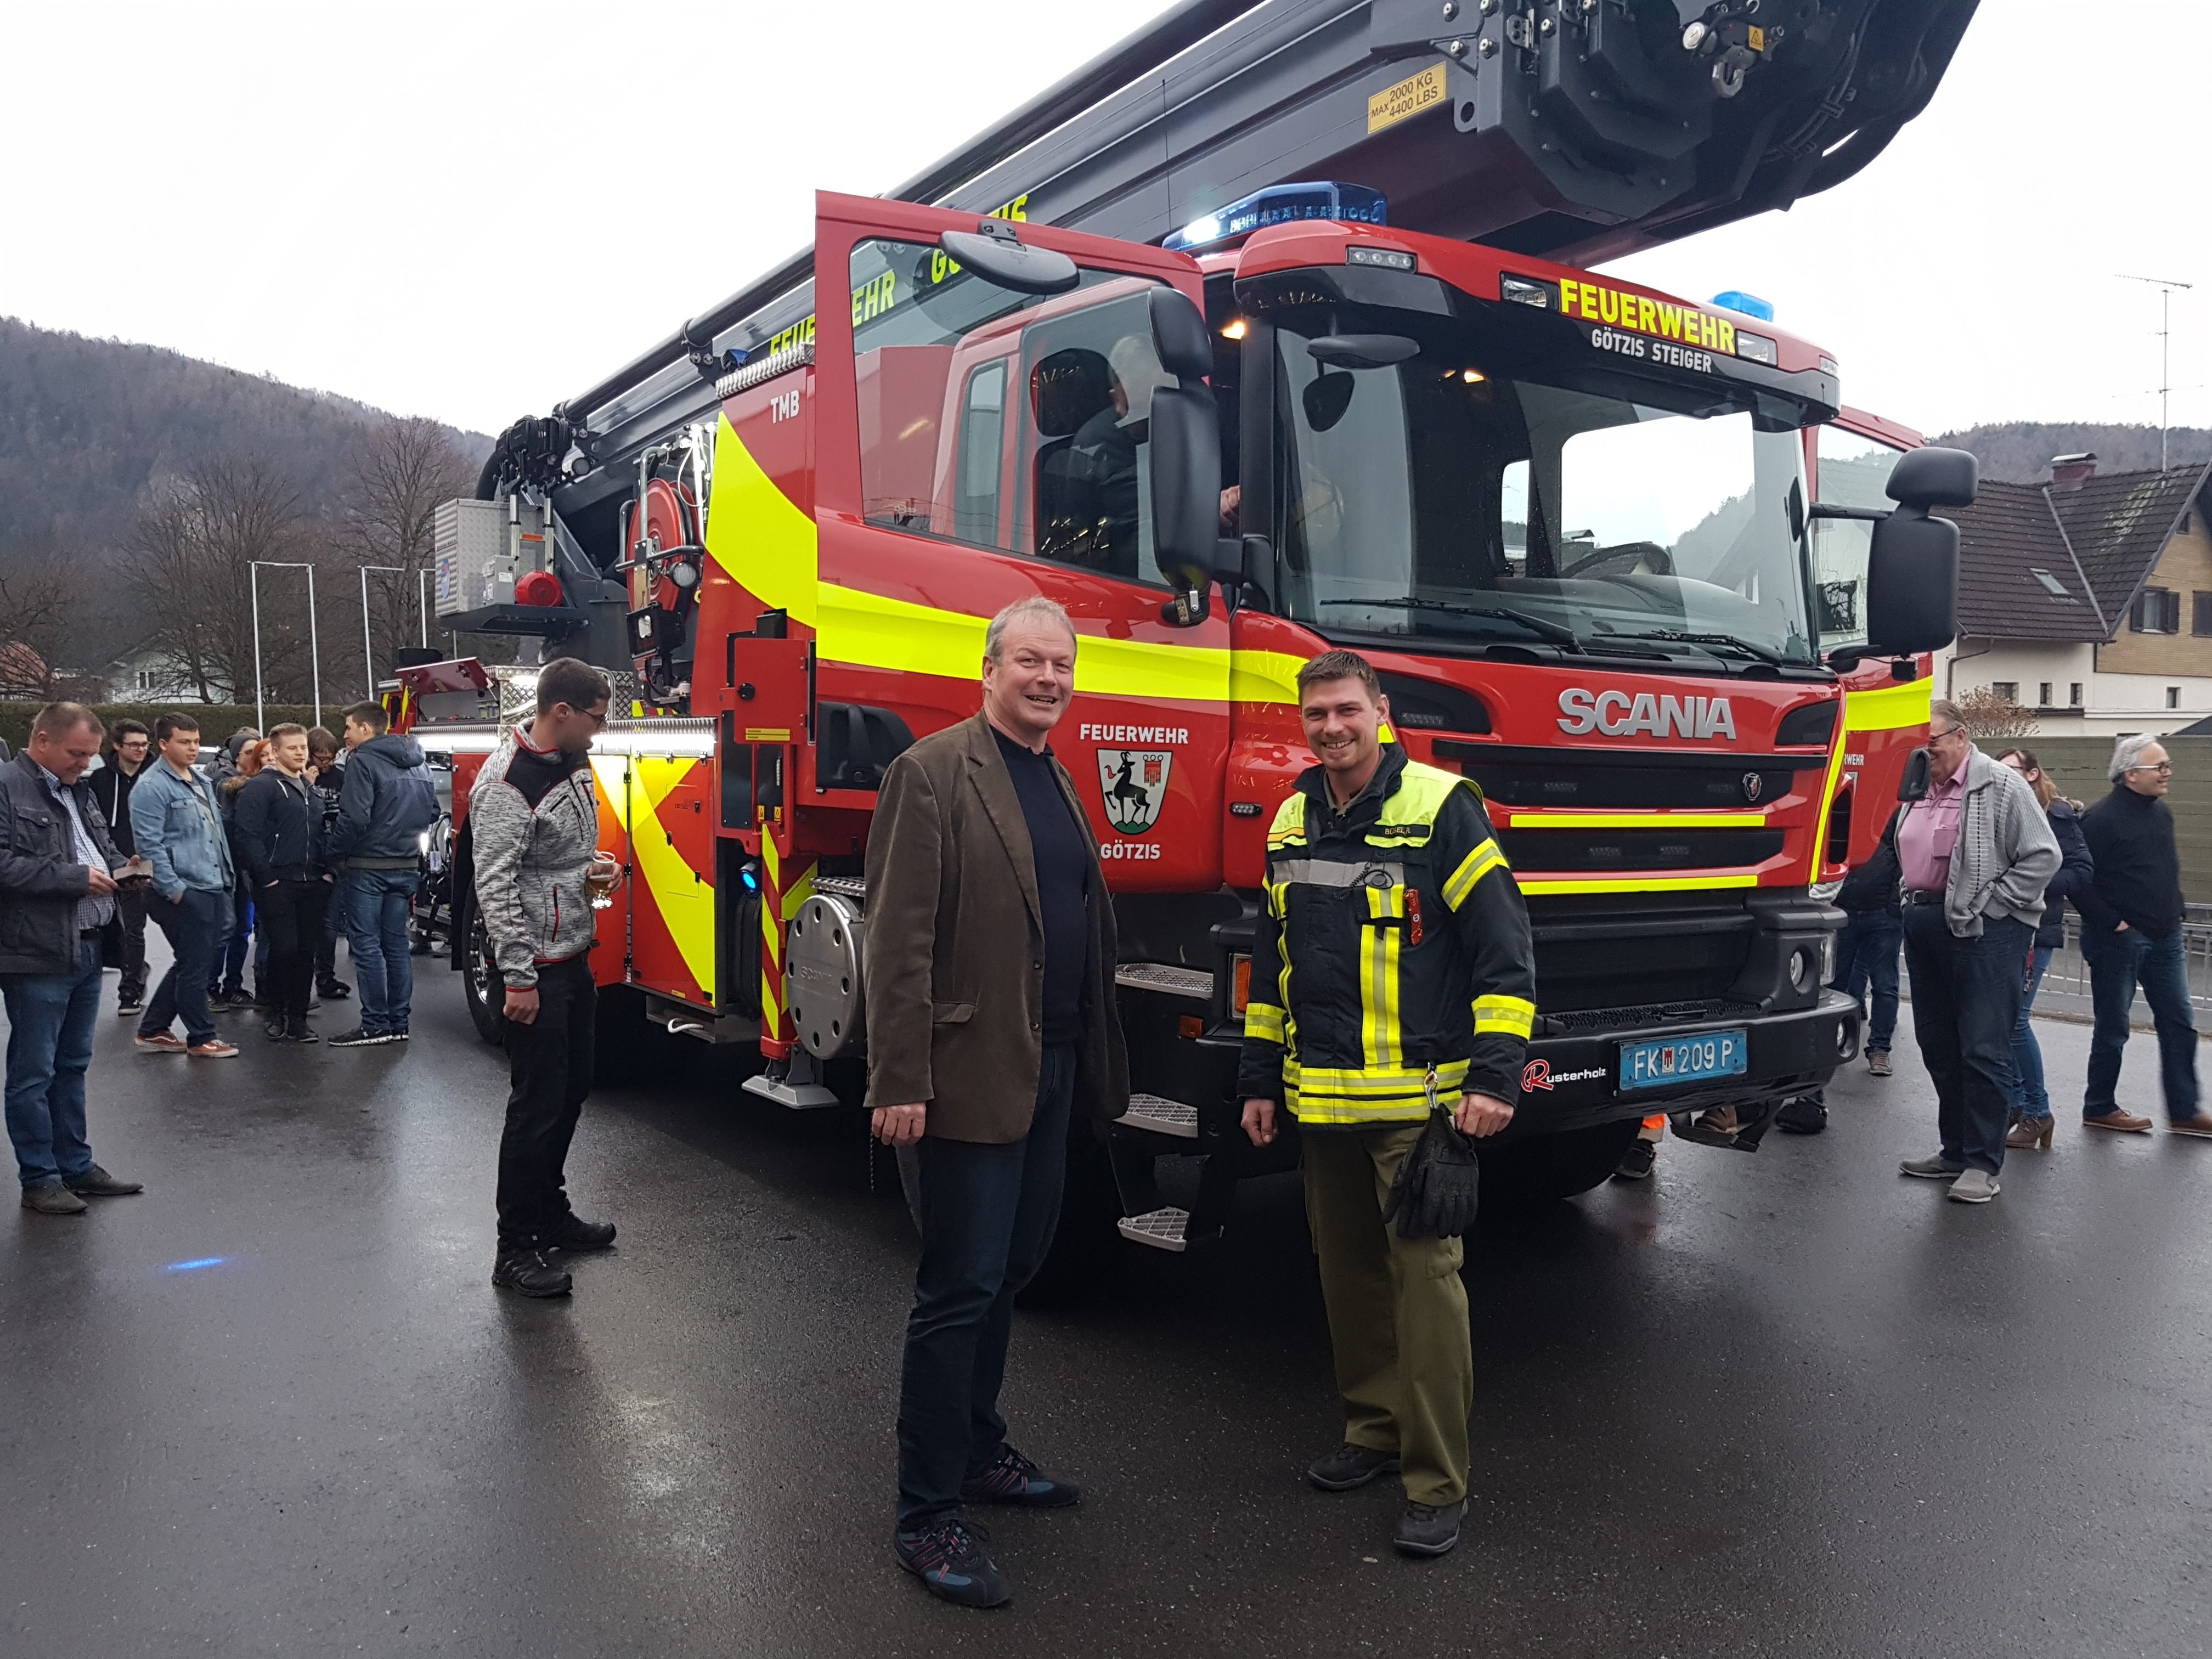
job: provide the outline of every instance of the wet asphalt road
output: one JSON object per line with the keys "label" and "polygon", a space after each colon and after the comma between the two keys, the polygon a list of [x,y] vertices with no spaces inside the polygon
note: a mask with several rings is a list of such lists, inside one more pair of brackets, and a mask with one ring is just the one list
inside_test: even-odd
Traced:
{"label": "wet asphalt road", "polygon": [[[1006,1401],[1018,1444],[1092,1489],[1079,1512],[991,1519],[1018,1600],[999,1615],[934,1604],[889,1559],[890,1422],[912,1240],[896,1194],[872,1190],[857,1117],[786,1115],[737,1094],[728,1058],[671,1038],[641,1048],[587,1115],[570,1169],[580,1209],[621,1224],[619,1252],[579,1263],[574,1304],[516,1303],[487,1284],[503,1063],[474,1038],[443,963],[422,975],[410,1048],[266,1048],[248,1015],[228,1015],[248,1053],[222,1065],[132,1054],[127,1023],[103,1016],[93,1109],[97,1155],[150,1190],[70,1221],[9,1212],[0,1249],[0,1653],[604,1656],[931,1654],[2203,1655],[2212,1644],[2212,1144],[2085,1135],[2063,1108],[2056,1152],[2014,1156],[1994,1206],[1954,1206],[1893,1165],[1932,1146],[1930,1097],[1911,1062],[1887,1084],[1856,1071],[1834,1089],[1832,1130],[1744,1155],[1669,1143],[1655,1182],[1608,1188],[1478,1241],[1470,1269],[1479,1370],[1474,1510],[1462,1548],[1438,1564],[1401,1562],[1386,1547],[1395,1488],[1324,1498],[1297,1471],[1338,1437],[1316,1290],[1292,1183],[1249,1188],[1237,1233],[1213,1255],[1183,1261],[1135,1250],[1088,1306],[1022,1316]],[[2054,1023],[2044,1031],[2054,1079],[2080,1078],[2087,1030]],[[2150,1042],[2138,1040],[2123,1098],[2145,1105]]]}

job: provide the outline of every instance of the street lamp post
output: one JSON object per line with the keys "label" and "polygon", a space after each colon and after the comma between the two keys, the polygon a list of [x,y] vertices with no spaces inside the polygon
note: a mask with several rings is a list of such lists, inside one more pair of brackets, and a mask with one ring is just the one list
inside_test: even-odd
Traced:
{"label": "street lamp post", "polygon": [[[360,567],[361,597],[364,637],[365,672],[368,682],[368,696],[373,701],[376,695],[374,665],[367,574],[374,572],[404,574],[405,568],[364,565]],[[428,586],[431,573],[426,568],[418,571],[418,617],[420,628],[420,643],[427,647],[429,607]]]}
{"label": "street lamp post", "polygon": [[263,653],[257,580],[260,568],[299,568],[307,571],[311,641],[311,665],[316,723],[322,724],[322,706],[320,698],[319,629],[316,614],[314,590],[314,568],[312,564],[296,562],[252,561],[249,565],[254,643],[257,710],[257,726],[265,729],[265,699],[263,678]]}

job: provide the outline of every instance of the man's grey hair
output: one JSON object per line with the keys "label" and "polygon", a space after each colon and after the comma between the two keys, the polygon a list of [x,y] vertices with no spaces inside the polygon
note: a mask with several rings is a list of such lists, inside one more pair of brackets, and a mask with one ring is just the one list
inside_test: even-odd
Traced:
{"label": "man's grey hair", "polygon": [[1930,721],[1939,715],[1947,721],[1949,727],[1972,736],[1972,728],[1956,703],[1946,699],[1933,699],[1930,705]]}
{"label": "man's grey hair", "polygon": [[2119,782],[2126,772],[2142,764],[2142,756],[2148,748],[2160,743],[2156,734],[2132,733],[2121,736],[2117,739],[2108,770],[2109,781]]}
{"label": "man's grey hair", "polygon": [[1027,622],[1050,623],[1066,629],[1073,643],[1079,638],[1072,621],[1063,605],[1042,594],[1032,594],[1009,604],[993,617],[987,630],[985,659],[994,663],[1000,659],[1007,631],[1017,623]]}

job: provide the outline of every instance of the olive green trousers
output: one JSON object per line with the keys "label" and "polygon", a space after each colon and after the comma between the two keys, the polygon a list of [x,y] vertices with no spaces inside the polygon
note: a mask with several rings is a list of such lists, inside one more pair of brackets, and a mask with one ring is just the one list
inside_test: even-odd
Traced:
{"label": "olive green trousers", "polygon": [[1474,1376],[1468,1306],[1459,1273],[1464,1253],[1459,1238],[1405,1240],[1382,1217],[1396,1171],[1420,1137],[1422,1124],[1364,1129],[1310,1128],[1301,1136],[1306,1205],[1331,1334],[1336,1385],[1346,1406],[1346,1440],[1400,1456],[1404,1493],[1409,1501],[1440,1506],[1456,1504],[1467,1495]]}

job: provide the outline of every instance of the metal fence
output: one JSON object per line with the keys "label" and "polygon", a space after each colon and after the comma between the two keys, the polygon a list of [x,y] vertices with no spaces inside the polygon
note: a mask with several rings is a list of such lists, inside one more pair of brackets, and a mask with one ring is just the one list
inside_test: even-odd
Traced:
{"label": "metal fence", "polygon": [[[2080,951],[2080,918],[2069,909],[2066,918],[2064,946],[2054,952],[2036,1002],[2037,1013],[2087,1018],[2092,1013],[2091,985],[2088,967]],[[2212,1014],[2212,905],[2190,904],[2182,931],[2190,1001],[2201,1015]],[[2138,990],[2130,1022],[2147,1030],[2150,1022],[2148,1006]],[[2203,1030],[2209,1022],[2201,1017],[2197,1023]]]}

